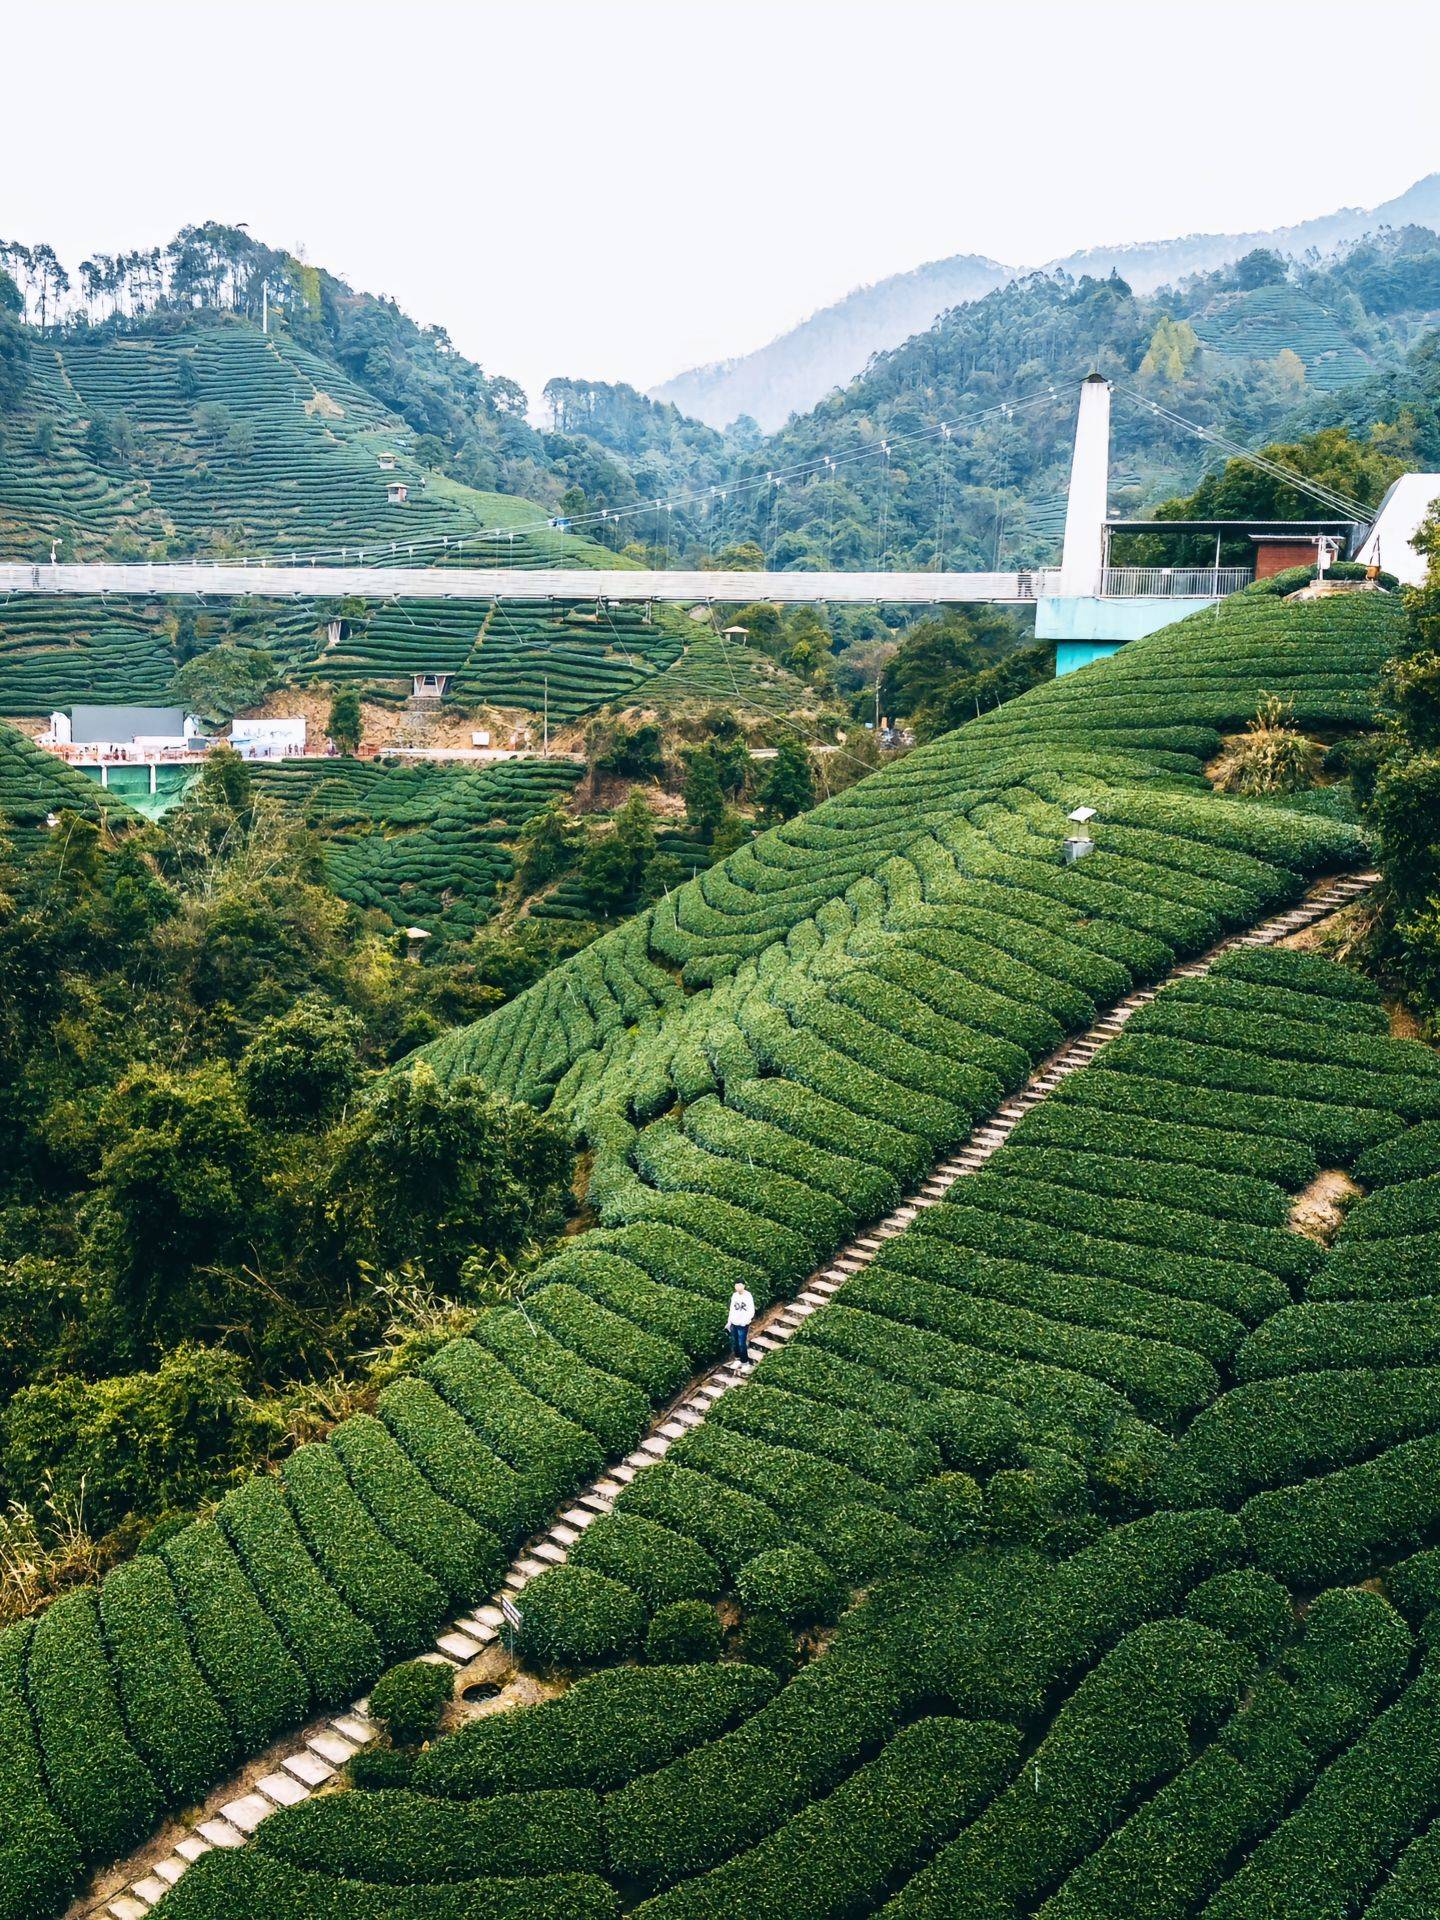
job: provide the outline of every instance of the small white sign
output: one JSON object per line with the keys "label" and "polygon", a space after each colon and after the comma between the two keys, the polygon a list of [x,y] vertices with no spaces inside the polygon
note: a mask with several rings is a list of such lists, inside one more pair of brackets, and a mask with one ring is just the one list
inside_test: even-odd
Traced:
{"label": "small white sign", "polygon": [[519,1631],[523,1623],[523,1613],[509,1598],[502,1597],[500,1601],[500,1609],[503,1616],[512,1629]]}

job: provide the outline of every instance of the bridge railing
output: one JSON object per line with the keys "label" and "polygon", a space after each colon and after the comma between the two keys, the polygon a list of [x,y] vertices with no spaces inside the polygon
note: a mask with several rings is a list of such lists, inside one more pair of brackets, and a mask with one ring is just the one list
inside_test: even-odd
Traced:
{"label": "bridge railing", "polygon": [[1233,567],[1177,568],[1112,567],[1102,570],[1101,597],[1154,597],[1216,599],[1237,592],[1253,583],[1254,575],[1251,569]]}

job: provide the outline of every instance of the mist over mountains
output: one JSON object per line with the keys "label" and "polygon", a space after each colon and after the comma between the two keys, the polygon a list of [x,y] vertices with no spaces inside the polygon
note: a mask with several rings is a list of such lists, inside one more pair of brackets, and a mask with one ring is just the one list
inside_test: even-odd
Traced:
{"label": "mist over mountains", "polygon": [[[769,433],[859,373],[871,357],[928,328],[938,315],[965,301],[976,299],[1031,270],[972,254],[958,254],[855,290],[754,352],[689,370],[651,389],[651,396],[719,429],[747,414]],[[1417,225],[1440,230],[1440,175],[1437,171],[1373,208],[1346,208],[1289,226],[1241,233],[1210,233],[1084,249],[1044,263],[1044,271],[1101,277],[1118,271],[1137,293],[1147,293],[1193,273],[1212,270],[1256,248],[1269,247],[1291,256],[1323,255],[1382,228]]]}

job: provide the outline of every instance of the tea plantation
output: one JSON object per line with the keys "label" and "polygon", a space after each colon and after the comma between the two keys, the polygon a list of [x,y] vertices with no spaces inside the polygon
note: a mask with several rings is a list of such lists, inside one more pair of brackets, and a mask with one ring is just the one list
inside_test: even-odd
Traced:
{"label": "tea plantation", "polygon": [[[363,552],[369,565],[405,561],[412,542],[450,542],[429,559],[460,558],[479,566],[608,565],[613,558],[587,541],[548,530],[542,510],[526,500],[468,489],[428,471],[415,458],[413,433],[336,368],[285,338],[228,315],[196,316],[180,331],[139,335],[82,332],[36,346],[24,402],[0,445],[0,542],[9,556],[48,559],[52,538],[66,538],[78,559],[110,553],[156,558],[235,553],[282,557]],[[125,419],[131,438],[123,445],[97,446],[90,427]],[[390,501],[393,481],[404,482],[409,498]]]}
{"label": "tea plantation", "polygon": [[[1358,977],[1309,955],[1243,952],[1161,995],[969,1177],[627,1488],[526,1595],[522,1649],[536,1665],[597,1670],[550,1704],[471,1722],[392,1779],[271,1816],[244,1851],[206,1853],[161,1904],[162,1920],[231,1916],[798,1916],[1324,1916],[1433,1914],[1440,1861],[1426,1831],[1440,1804],[1429,1613],[1440,1600],[1430,1317],[1440,1212],[1440,1060],[1398,1039]],[[1300,603],[1258,589],[1002,708],[733,854],[426,1057],[565,1114],[586,1151],[591,1226],[540,1267],[520,1309],[495,1308],[333,1431],[109,1579],[0,1637],[0,1915],[58,1909],[90,1862],[115,1856],[314,1707],[346,1702],[492,1586],[507,1556],[720,1350],[730,1287],[743,1278],[761,1306],[795,1289],[1102,1008],[1364,855],[1343,821],[1212,795],[1199,767],[1272,691],[1318,730],[1366,724],[1402,615],[1388,595]],[[1292,1198],[1322,1169],[1349,1168],[1366,1192],[1329,1253],[1287,1229]],[[1096,853],[1069,869],[1057,857],[1069,808],[1094,806]],[[337,767],[324,807],[361,814],[379,790]],[[714,1602],[724,1599],[741,1658],[714,1664]],[[824,1654],[796,1668],[797,1649],[844,1611]]]}
{"label": "tea plantation", "polygon": [[[1096,1916],[1423,1916],[1434,1912],[1440,1697],[1429,1658],[1439,1599],[1433,1305],[1440,1062],[1416,1044],[1392,1040],[1365,984],[1330,963],[1274,951],[1237,954],[1200,984],[1175,988],[1019,1128],[1008,1147],[905,1234],[586,1529],[567,1566],[533,1581],[524,1601],[531,1654],[598,1670],[553,1704],[473,1723],[423,1753],[400,1787],[344,1794],[271,1816],[245,1853],[206,1855],[162,1906],[169,1916],[642,1913],[649,1920],[731,1915]],[[578,1254],[545,1291],[541,1350],[515,1326],[436,1357],[424,1386],[473,1425],[497,1355],[603,1451],[627,1381],[655,1393],[657,1353],[614,1344],[608,1372],[541,1368],[552,1338],[592,1367]],[[773,1623],[767,1666],[690,1664],[660,1652],[656,1628],[684,1606],[730,1596]],[[1339,1163],[1372,1184],[1330,1254],[1284,1228],[1293,1195],[1320,1166]],[[752,1193],[755,1220],[791,1226],[798,1197],[834,1193],[847,1156],[775,1131],[803,1185],[772,1169]],[[792,1634],[862,1590],[825,1656],[794,1674],[783,1652]],[[685,1109],[684,1135],[719,1160],[745,1129],[712,1097]],[[433,1479],[439,1444],[384,1408],[382,1419]],[[1364,1250],[1385,1241],[1389,1277],[1367,1284]],[[627,1323],[656,1337],[662,1321],[631,1294]],[[610,1243],[612,1302],[627,1255]]]}
{"label": "tea plantation", "polygon": [[48,818],[64,810],[92,821],[106,817],[116,820],[133,817],[124,800],[101,789],[97,783],[40,748],[15,729],[0,723],[0,831],[13,839],[45,832]]}
{"label": "tea plantation", "polygon": [[[780,704],[777,695],[802,691],[793,677],[762,667],[748,647],[737,649],[727,667],[699,670],[670,617],[635,606],[507,601],[496,602],[395,600],[345,619],[333,644],[327,624],[331,609],[306,601],[254,600],[209,603],[197,622],[196,649],[227,640],[268,651],[284,682],[359,683],[365,698],[398,702],[410,698],[412,675],[448,674],[445,703],[465,710],[490,706],[549,715],[554,725],[566,724],[604,704],[642,700],[667,706],[680,699],[739,697],[749,705]],[[181,659],[175,645],[180,602],[122,597],[16,597],[0,608],[0,713],[41,716],[76,703],[163,703]]]}
{"label": "tea plantation", "polygon": [[384,912],[400,927],[418,923],[434,936],[464,938],[491,915],[499,887],[514,874],[509,845],[533,813],[571,790],[584,770],[573,761],[540,759],[500,762],[479,771],[430,763],[388,766],[378,762],[306,760],[256,767],[256,790],[296,810],[325,833],[327,876],[335,890],[354,904]]}

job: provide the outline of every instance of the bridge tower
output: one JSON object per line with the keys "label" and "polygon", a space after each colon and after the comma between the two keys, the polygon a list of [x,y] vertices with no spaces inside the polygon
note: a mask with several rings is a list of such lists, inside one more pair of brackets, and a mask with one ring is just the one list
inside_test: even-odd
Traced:
{"label": "bridge tower", "polygon": [[1060,594],[1069,600],[1097,596],[1101,590],[1108,498],[1111,385],[1099,372],[1093,372],[1082,382],[1071,468],[1062,552]]}

